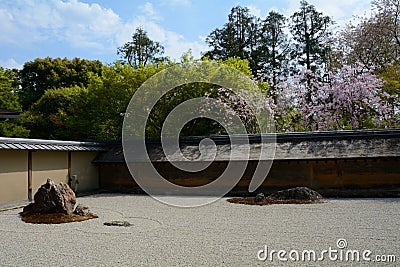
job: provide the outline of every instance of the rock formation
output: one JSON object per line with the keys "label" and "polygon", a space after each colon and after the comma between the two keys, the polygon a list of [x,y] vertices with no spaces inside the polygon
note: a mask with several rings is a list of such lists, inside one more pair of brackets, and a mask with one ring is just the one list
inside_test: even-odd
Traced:
{"label": "rock formation", "polygon": [[283,201],[290,200],[295,200],[311,202],[321,202],[323,201],[323,197],[317,192],[309,188],[305,187],[295,187],[297,188],[293,188],[285,190],[278,191],[268,196],[267,199],[272,200],[279,200]]}
{"label": "rock formation", "polygon": [[55,184],[51,179],[47,179],[46,183],[40,187],[34,196],[34,203],[31,203],[23,209],[24,212],[39,213],[43,213],[47,214],[52,213],[57,213],[70,214],[74,212],[76,202],[76,198],[75,194],[71,188],[65,183]]}
{"label": "rock formation", "polygon": [[87,207],[80,204],[76,205],[76,198],[75,194],[69,186],[65,183],[55,184],[51,179],[46,179],[48,181],[39,188],[34,197],[34,202],[25,207],[20,214],[22,221],[29,223],[42,224],[57,224],[61,223],[78,222],[98,218],[96,214],[91,213]]}

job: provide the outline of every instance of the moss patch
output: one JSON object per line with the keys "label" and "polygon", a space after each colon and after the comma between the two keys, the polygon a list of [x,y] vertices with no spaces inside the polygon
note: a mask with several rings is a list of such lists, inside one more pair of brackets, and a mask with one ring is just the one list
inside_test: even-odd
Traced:
{"label": "moss patch", "polygon": [[226,200],[231,203],[250,205],[258,205],[260,206],[278,204],[319,204],[323,203],[323,201],[319,202],[312,201],[296,200],[275,200],[265,199],[264,201],[260,202],[254,202],[255,198],[253,197],[250,197],[246,198],[230,198]]}
{"label": "moss patch", "polygon": [[25,223],[42,224],[58,224],[76,222],[84,221],[86,220],[98,218],[98,216],[94,214],[90,213],[84,216],[79,215],[75,214],[70,214],[68,215],[60,213],[44,214],[33,213],[27,212],[22,212],[18,214],[20,214],[22,221],[27,222]]}

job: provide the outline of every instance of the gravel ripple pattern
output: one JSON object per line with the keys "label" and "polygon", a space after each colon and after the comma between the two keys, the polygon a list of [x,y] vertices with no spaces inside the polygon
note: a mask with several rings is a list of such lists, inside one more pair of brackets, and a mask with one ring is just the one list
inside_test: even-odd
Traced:
{"label": "gravel ripple pattern", "polygon": [[[177,208],[160,203],[148,196],[134,195],[103,194],[78,198],[79,202],[89,207],[99,218],[82,222],[54,225],[42,225],[23,223],[18,214],[22,209],[11,210],[0,212],[0,266],[306,266],[376,266],[377,262],[334,262],[327,259],[321,262],[302,262],[259,261],[256,253],[266,245],[269,249],[289,251],[295,249],[300,251],[308,249],[321,251],[330,247],[336,248],[337,239],[346,238],[348,249],[371,250],[372,254],[395,255],[398,263],[380,263],[379,266],[398,266],[400,262],[400,199],[328,199],[326,203],[311,205],[284,205],[252,206],[232,204],[223,199],[203,207],[191,208]],[[102,223],[115,220],[127,221],[133,225],[129,227],[107,227]]]}

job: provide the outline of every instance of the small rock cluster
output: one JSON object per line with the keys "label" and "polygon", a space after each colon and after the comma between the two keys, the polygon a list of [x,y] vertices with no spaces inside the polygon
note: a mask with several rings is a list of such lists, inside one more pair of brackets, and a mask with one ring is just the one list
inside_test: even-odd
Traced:
{"label": "small rock cluster", "polygon": [[255,203],[259,203],[264,202],[266,198],[264,194],[262,193],[260,193],[256,195],[254,201]]}
{"label": "small rock cluster", "polygon": [[109,226],[114,226],[127,227],[132,226],[132,224],[126,221],[112,221],[110,222],[105,222],[104,225]]}
{"label": "small rock cluster", "polygon": [[324,201],[323,197],[317,192],[307,187],[297,187],[275,192],[268,196],[267,197],[262,193],[257,194],[254,199],[254,204],[258,204],[262,203],[266,201],[296,201],[314,203],[319,203]]}
{"label": "small rock cluster", "polygon": [[273,200],[296,200],[312,202],[321,202],[323,201],[323,197],[317,192],[307,187],[297,187],[289,189],[278,191],[268,196],[268,199]]}

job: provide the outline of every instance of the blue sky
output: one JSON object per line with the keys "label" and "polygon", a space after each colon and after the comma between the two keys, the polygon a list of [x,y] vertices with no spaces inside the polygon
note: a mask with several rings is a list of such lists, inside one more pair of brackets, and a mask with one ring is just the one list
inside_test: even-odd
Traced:
{"label": "blue sky", "polygon": [[[226,21],[231,8],[238,5],[247,6],[253,14],[264,18],[271,9],[289,16],[298,9],[300,0],[192,0],[52,0],[0,0],[0,66],[8,68],[20,68],[25,62],[44,57],[65,57],[69,58],[78,57],[88,59],[98,59],[105,63],[112,63],[119,58],[116,52],[118,47],[129,40],[136,27],[142,27],[147,31],[150,38],[161,43],[165,48],[165,55],[177,60],[185,52],[191,49],[194,56],[199,57],[201,53],[208,49],[204,39],[213,29],[222,27]],[[343,25],[351,19],[353,15],[362,15],[370,10],[370,0],[309,0],[317,9],[325,14],[334,18],[338,25]]]}

